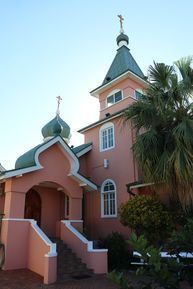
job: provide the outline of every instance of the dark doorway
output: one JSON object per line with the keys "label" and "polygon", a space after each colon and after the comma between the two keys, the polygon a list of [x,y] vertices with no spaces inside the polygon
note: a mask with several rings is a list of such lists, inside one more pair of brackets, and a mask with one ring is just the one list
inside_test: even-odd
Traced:
{"label": "dark doorway", "polygon": [[41,222],[41,199],[39,193],[32,189],[28,191],[26,195],[25,206],[25,213],[24,217],[27,219],[33,219],[37,221],[38,226],[40,226]]}

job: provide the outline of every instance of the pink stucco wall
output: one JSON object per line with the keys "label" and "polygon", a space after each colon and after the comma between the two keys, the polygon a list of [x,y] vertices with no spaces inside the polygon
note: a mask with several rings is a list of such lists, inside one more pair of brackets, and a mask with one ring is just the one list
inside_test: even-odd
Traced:
{"label": "pink stucco wall", "polygon": [[[127,201],[130,197],[127,191],[126,184],[136,181],[138,177],[137,174],[136,166],[131,148],[133,140],[132,132],[130,128],[130,123],[123,125],[121,116],[110,121],[114,124],[115,136],[115,148],[100,152],[99,141],[99,135],[100,125],[87,131],[85,134],[85,142],[93,142],[93,150],[87,154],[87,169],[89,177],[100,186],[107,179],[111,179],[115,182],[117,191],[117,207],[119,207],[121,203]],[[97,192],[88,192],[85,194],[86,198],[85,219],[85,225],[92,238],[104,237],[114,231],[119,231],[126,235],[129,233],[128,229],[122,226],[118,220],[118,218],[101,218],[101,203],[100,190]],[[103,165],[104,159],[108,159],[109,163],[109,167],[105,169]]]}
{"label": "pink stucco wall", "polygon": [[4,211],[5,195],[4,194],[0,196],[0,213],[3,213]]}
{"label": "pink stucco wall", "polygon": [[6,192],[12,191],[13,192],[26,192],[35,185],[38,185],[43,182],[47,181],[55,183],[60,186],[65,188],[66,192],[69,196],[77,198],[78,197],[82,197],[82,191],[79,185],[78,181],[75,180],[68,176],[70,168],[70,162],[68,154],[61,148],[59,144],[55,144],[50,147],[45,151],[40,154],[39,159],[40,162],[43,167],[42,169],[32,172],[26,174],[18,178],[11,178],[9,185],[6,189]]}
{"label": "pink stucco wall", "polygon": [[41,228],[47,236],[52,237],[56,236],[56,225],[58,221],[64,218],[64,193],[60,192],[55,189],[44,187],[39,187],[37,186],[33,188],[39,193],[41,200],[42,204],[41,213]]}
{"label": "pink stucco wall", "polygon": [[94,273],[100,274],[101,273],[107,273],[108,270],[107,265],[107,252],[100,251],[100,249],[97,253],[97,250],[89,251],[88,250],[88,246],[82,241],[70,230],[68,228],[65,224],[61,223],[61,239],[78,255],[87,266],[88,268],[93,269]]}
{"label": "pink stucco wall", "polygon": [[32,227],[30,226],[28,238],[29,238],[28,251],[28,260],[27,267],[31,270],[41,275],[42,277],[44,274],[44,255],[49,252],[49,250],[50,248],[44,243],[40,237]]}
{"label": "pink stucco wall", "polygon": [[24,268],[28,268],[33,271],[44,277],[44,283],[48,284],[56,281],[56,270],[57,266],[56,257],[48,257],[44,256],[50,251],[50,248],[37,233],[31,225],[31,222],[27,220],[13,219],[6,220],[6,219],[2,221],[2,228],[1,241],[5,246],[5,262],[3,268],[5,270],[19,269]]}
{"label": "pink stucco wall", "polygon": [[[117,84],[108,88],[103,92],[99,95],[100,109],[100,119],[105,117],[106,112],[107,113],[111,113],[111,114],[124,108],[131,104],[134,100],[133,98],[135,97],[135,90],[138,89],[143,89],[143,85],[142,84],[131,79],[128,78],[121,81]],[[106,99],[109,94],[115,89],[122,90],[123,96],[125,99],[113,105],[108,108],[106,103]]]}
{"label": "pink stucco wall", "polygon": [[33,228],[34,227],[30,226],[28,238],[28,258],[27,267],[31,270],[35,272],[44,277],[44,283],[48,284],[51,283],[55,282],[57,277],[57,257],[50,257],[46,256],[50,249],[50,248],[42,239]]}
{"label": "pink stucco wall", "polygon": [[3,220],[2,224],[1,241],[5,246],[5,258],[4,269],[7,270],[25,268],[27,267],[28,241],[28,236],[30,224],[28,221],[13,221]]}
{"label": "pink stucco wall", "polygon": [[80,157],[79,156],[80,166],[79,172],[86,177],[88,177],[87,164],[87,157],[88,156],[84,155]]}

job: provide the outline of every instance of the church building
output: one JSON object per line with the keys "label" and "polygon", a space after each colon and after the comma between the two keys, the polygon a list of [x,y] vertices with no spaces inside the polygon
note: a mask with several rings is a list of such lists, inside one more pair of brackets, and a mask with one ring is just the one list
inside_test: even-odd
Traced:
{"label": "church building", "polygon": [[[123,123],[124,110],[131,104],[139,99],[147,85],[146,78],[130,52],[128,36],[124,33],[122,25],[123,19],[120,15],[121,30],[116,40],[118,48],[114,59],[101,85],[91,91],[91,96],[98,99],[100,106],[100,116],[98,121],[78,130],[84,137],[84,144],[74,148],[69,146],[70,128],[60,115],[59,109],[60,97],[58,97],[58,109],[55,117],[42,128],[43,142],[16,159],[15,169],[7,171],[2,168],[0,172],[0,211],[5,215],[2,221],[0,241],[4,246],[5,259],[3,266],[3,270],[27,268],[41,275],[44,279],[44,283],[49,284],[66,274],[77,275],[86,270],[97,274],[107,272],[107,250],[95,248],[93,241],[105,237],[115,230],[128,237],[128,229],[119,223],[118,210],[120,204],[128,200],[131,196],[128,191],[128,184],[135,184],[139,179],[138,171],[131,147],[135,136],[130,123]],[[65,263],[65,254],[61,257],[60,246],[67,246],[69,255],[69,249],[81,260],[79,272],[68,272],[68,267]]]}

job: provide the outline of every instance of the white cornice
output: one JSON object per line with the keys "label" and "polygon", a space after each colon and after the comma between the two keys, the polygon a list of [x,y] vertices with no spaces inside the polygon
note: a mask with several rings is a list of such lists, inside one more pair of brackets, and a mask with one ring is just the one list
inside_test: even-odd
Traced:
{"label": "white cornice", "polygon": [[102,120],[97,122],[98,123],[95,123],[92,125],[88,127],[82,128],[84,129],[79,130],[80,133],[84,133],[84,132],[97,126],[101,125],[106,122],[108,122],[113,119],[117,117],[118,117],[124,113],[124,111],[121,111],[121,112],[115,115]]}
{"label": "white cornice", "polygon": [[126,72],[112,80],[105,84],[101,86],[90,92],[91,96],[98,98],[100,93],[101,93],[107,89],[113,86],[120,81],[126,79],[129,75],[130,77],[130,78],[136,81],[141,83],[146,86],[148,86],[148,82],[144,80],[140,77],[130,71],[126,71]]}

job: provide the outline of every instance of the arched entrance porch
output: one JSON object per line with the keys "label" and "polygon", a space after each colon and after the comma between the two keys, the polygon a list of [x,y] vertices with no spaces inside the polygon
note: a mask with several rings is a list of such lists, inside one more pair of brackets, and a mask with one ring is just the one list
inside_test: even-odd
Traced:
{"label": "arched entrance porch", "polygon": [[37,221],[38,226],[41,226],[41,206],[42,206],[41,202],[41,198],[39,194],[36,190],[32,189],[30,189],[27,193],[26,195],[25,204],[24,218],[27,219],[33,219]]}
{"label": "arched entrance porch", "polygon": [[58,224],[61,220],[68,219],[70,215],[70,207],[72,203],[72,200],[67,190],[60,185],[56,183],[52,182],[42,182],[37,186],[32,187],[26,194],[25,203],[25,213],[24,215],[25,219],[32,219],[36,220],[39,227],[43,230],[46,235],[50,237],[54,237],[58,235]]}

